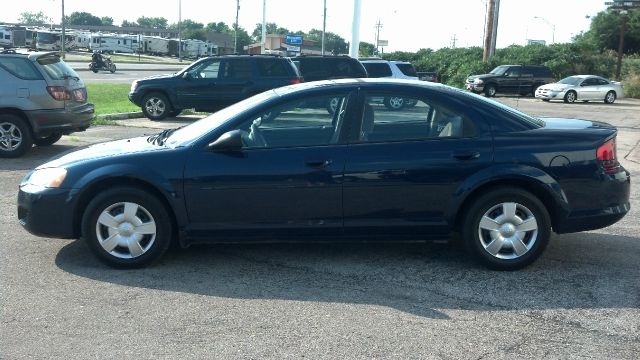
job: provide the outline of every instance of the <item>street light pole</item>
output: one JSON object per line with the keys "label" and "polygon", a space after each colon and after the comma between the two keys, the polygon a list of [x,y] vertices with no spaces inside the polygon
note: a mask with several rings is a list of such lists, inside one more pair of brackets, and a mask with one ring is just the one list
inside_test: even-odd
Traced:
{"label": "street light pole", "polygon": [[266,0],[263,0],[263,9],[262,26],[261,47],[261,54],[264,54],[266,49]]}
{"label": "street light pole", "polygon": [[534,16],[535,19],[539,19],[543,21],[552,28],[552,44],[555,44],[555,33],[556,25],[552,23],[545,18],[544,17]]}
{"label": "street light pole", "polygon": [[182,61],[181,54],[181,0],[179,0],[179,12],[178,31],[178,41],[179,39],[178,54],[179,59],[180,63]]}
{"label": "street light pole", "polygon": [[325,42],[326,22],[326,17],[327,13],[326,0],[324,0],[324,6],[323,21],[322,40],[322,46],[321,53],[324,57],[325,51]]}
{"label": "street light pole", "polygon": [[236,19],[234,29],[234,53],[238,53],[237,46],[237,37],[238,27],[238,23],[240,4],[240,0],[237,0]]}
{"label": "street light pole", "polygon": [[65,58],[65,39],[66,35],[65,30],[65,17],[64,4],[64,0],[61,1],[62,5],[62,16],[61,23],[62,27],[61,44],[61,54],[62,58]]}

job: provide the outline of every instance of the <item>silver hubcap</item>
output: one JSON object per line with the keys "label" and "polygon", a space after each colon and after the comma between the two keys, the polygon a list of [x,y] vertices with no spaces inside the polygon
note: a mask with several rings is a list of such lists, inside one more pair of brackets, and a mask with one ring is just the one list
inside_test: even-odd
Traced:
{"label": "silver hubcap", "polygon": [[520,204],[510,202],[496,205],[489,209],[481,218],[478,229],[478,233],[481,244],[486,251],[493,256],[500,259],[514,259],[523,256],[532,248],[536,241],[538,233],[538,228],[536,219],[532,212],[526,207]]}
{"label": "silver hubcap", "polygon": [[491,86],[490,88],[489,86],[488,92],[490,96],[494,96],[496,94],[496,90],[495,87]]}
{"label": "silver hubcap", "polygon": [[574,102],[576,98],[575,94],[572,92],[571,92],[567,94],[567,98],[568,102]]}
{"label": "silver hubcap", "polygon": [[615,95],[612,93],[608,93],[606,98],[607,102],[612,103],[615,99]]}
{"label": "silver hubcap", "polygon": [[0,124],[0,150],[5,151],[14,151],[19,147],[22,142],[22,134],[19,128],[12,123],[4,122]]}
{"label": "silver hubcap", "polygon": [[166,110],[166,105],[163,100],[156,97],[150,97],[145,104],[146,112],[153,116],[159,116],[163,115]]}
{"label": "silver hubcap", "polygon": [[389,103],[392,108],[397,109],[402,107],[404,102],[404,100],[403,98],[393,97],[389,99]]}
{"label": "silver hubcap", "polygon": [[127,202],[120,202],[107,207],[100,215],[96,224],[96,233],[98,241],[104,250],[113,256],[124,259],[129,259],[138,257],[144,254],[153,246],[156,236],[156,224],[151,214],[143,207],[138,204]]}

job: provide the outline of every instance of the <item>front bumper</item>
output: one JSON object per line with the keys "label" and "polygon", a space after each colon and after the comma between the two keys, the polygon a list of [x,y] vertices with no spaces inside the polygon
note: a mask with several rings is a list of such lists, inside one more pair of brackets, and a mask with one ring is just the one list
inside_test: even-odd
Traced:
{"label": "front bumper", "polygon": [[142,94],[139,92],[129,92],[128,97],[128,98],[130,101],[131,102],[137,106],[141,107],[142,105]]}
{"label": "front bumper", "polygon": [[479,93],[483,91],[484,89],[484,84],[469,83],[465,83],[465,89],[474,92]]}
{"label": "front bumper", "polygon": [[566,92],[564,91],[557,91],[545,89],[540,89],[540,88],[536,90],[535,94],[535,98],[546,100],[561,99],[565,98],[564,97]]}
{"label": "front bumper", "polygon": [[84,131],[89,127],[94,116],[95,108],[92,103],[88,103],[71,108],[44,110],[25,111],[34,132],[37,136],[46,136],[52,133],[61,132],[64,134],[69,134],[76,131]]}
{"label": "front bumper", "polygon": [[73,201],[69,189],[46,189],[39,191],[30,190],[28,186],[21,186],[18,195],[17,204],[18,218],[20,223],[26,230],[35,235],[45,237],[66,238],[77,238],[78,234],[74,233]]}

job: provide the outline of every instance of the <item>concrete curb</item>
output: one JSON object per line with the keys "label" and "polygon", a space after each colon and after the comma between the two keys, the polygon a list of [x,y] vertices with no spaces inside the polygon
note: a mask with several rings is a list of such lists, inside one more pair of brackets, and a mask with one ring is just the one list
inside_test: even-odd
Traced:
{"label": "concrete curb", "polygon": [[139,118],[143,118],[144,116],[145,115],[141,112],[132,112],[128,113],[124,113],[106,114],[97,115],[96,118],[100,119],[109,120],[121,120]]}

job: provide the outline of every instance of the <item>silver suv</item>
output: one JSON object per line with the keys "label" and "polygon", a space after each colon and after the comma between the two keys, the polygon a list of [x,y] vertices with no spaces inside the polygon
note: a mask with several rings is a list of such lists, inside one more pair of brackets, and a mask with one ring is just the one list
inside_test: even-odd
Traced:
{"label": "silver suv", "polygon": [[75,71],[62,61],[56,53],[22,53],[11,50],[0,51],[0,157],[19,157],[30,149],[32,145],[45,146],[51,145],[58,141],[62,135],[84,130],[89,127],[94,114],[94,105],[87,102],[87,92],[84,84]]}
{"label": "silver suv", "polygon": [[[361,58],[360,61],[367,71],[369,78],[390,78],[414,80],[419,80],[418,75],[414,67],[410,62],[402,61],[391,61],[378,58]],[[399,110],[405,107],[413,107],[417,103],[411,99],[407,99],[400,97],[391,96],[380,99],[389,110]]]}

